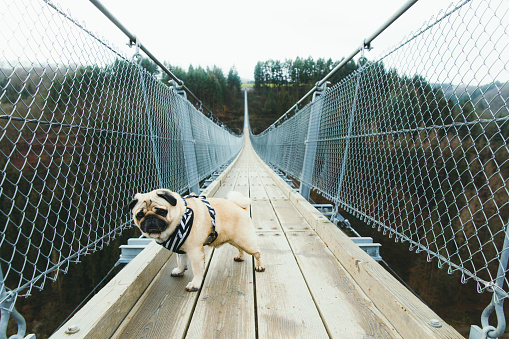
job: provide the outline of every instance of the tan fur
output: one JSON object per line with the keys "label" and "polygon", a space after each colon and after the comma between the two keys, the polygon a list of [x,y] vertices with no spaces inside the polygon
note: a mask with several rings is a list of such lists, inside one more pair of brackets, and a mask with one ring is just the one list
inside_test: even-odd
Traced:
{"label": "tan fur", "polygon": [[[216,229],[218,236],[216,240],[208,246],[219,247],[227,242],[238,249],[239,253],[233,260],[237,261],[243,261],[245,251],[255,257],[255,270],[259,272],[264,271],[259,248],[256,243],[255,233],[251,221],[248,208],[251,200],[238,192],[229,192],[227,199],[215,198],[207,198],[211,205],[216,210]],[[166,241],[178,225],[185,210],[185,203],[181,196],[174,192],[167,190],[155,190],[144,194],[136,194],[132,203],[132,212],[133,220],[146,237],[154,238],[159,242]],[[205,268],[204,243],[212,230],[211,219],[207,207],[199,198],[190,198],[186,200],[188,207],[194,211],[194,222],[190,233],[180,250],[185,251],[185,255],[179,254],[177,260],[178,267],[172,271],[172,276],[182,276],[187,268],[186,257],[190,259],[193,272],[193,279],[185,288],[189,291],[197,291],[201,285]],[[144,219],[138,220],[135,216],[141,211],[147,215],[154,215],[167,223],[167,228],[159,233],[144,233],[140,226]],[[176,200],[176,205],[172,206],[167,200],[161,197],[162,194],[171,194]],[[169,210],[167,216],[163,217],[156,214],[156,208]]]}

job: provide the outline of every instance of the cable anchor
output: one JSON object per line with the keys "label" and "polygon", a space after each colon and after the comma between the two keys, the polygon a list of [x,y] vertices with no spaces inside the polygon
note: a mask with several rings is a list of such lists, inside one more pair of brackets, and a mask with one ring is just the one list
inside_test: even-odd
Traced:
{"label": "cable anchor", "polygon": [[139,40],[135,35],[134,38],[129,40],[128,46],[130,47],[135,46],[136,48],[134,55],[132,57],[132,61],[136,63],[138,63],[141,61],[142,57],[141,53],[140,52],[140,44]]}

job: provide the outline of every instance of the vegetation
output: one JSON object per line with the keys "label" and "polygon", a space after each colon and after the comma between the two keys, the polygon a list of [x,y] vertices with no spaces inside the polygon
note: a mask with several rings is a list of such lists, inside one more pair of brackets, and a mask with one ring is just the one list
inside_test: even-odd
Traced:
{"label": "vegetation", "polygon": [[[189,66],[188,70],[186,71],[179,67],[168,65],[167,66],[175,76],[184,82],[184,85],[210,109],[218,119],[224,123],[233,131],[241,134],[243,114],[243,96],[241,92],[241,80],[235,67],[231,68],[226,76],[220,68],[216,66],[206,68]],[[162,81],[169,84],[170,80],[169,76],[163,72]]]}

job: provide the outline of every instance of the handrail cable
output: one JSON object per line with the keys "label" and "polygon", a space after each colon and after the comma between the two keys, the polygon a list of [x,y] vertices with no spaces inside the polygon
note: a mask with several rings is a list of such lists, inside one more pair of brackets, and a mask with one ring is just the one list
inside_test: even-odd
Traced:
{"label": "handrail cable", "polygon": [[[321,80],[317,82],[313,88],[298,101],[270,126],[266,129],[267,131],[276,126],[282,118],[283,119],[287,115],[293,110],[297,108],[300,104],[318,89],[331,77],[338,71],[354,58],[357,54],[365,49],[371,49],[371,42],[375,39],[386,29],[407,11],[411,7],[419,0],[409,0],[396,12],[381,26],[370,36],[363,41],[362,45],[354,50],[348,57],[344,59]],[[94,1],[96,0],[89,0]]]}

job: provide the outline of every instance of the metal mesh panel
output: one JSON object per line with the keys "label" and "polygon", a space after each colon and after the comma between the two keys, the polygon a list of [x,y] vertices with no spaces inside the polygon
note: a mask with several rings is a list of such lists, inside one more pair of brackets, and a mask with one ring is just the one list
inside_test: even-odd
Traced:
{"label": "metal mesh panel", "polygon": [[304,155],[306,129],[295,128],[294,122],[316,105],[321,105],[320,129],[311,182],[304,182],[346,211],[357,216],[398,240],[410,242],[410,250],[427,252],[428,260],[438,258],[439,267],[446,263],[450,272],[460,270],[463,282],[475,278],[480,292],[488,288],[495,289],[498,297],[507,298],[507,262],[501,262],[504,240],[508,236],[509,196],[508,189],[509,167],[507,142],[509,137],[509,72],[508,66],[509,34],[509,3],[501,1],[471,1],[452,6],[388,53],[361,65],[358,71],[336,85],[291,118],[252,138],[253,145],[263,159],[303,181],[302,170],[291,168],[285,160],[289,153]]}
{"label": "metal mesh panel", "polygon": [[[2,29],[0,33],[3,42],[0,75],[0,259],[6,286],[15,292],[29,294],[32,287],[43,288],[46,279],[55,279],[58,272],[67,270],[69,262],[78,261],[82,255],[101,249],[126,228],[133,227],[124,208],[134,194],[163,186],[183,194],[190,185],[186,170],[183,140],[190,140],[198,167],[198,178],[203,179],[237,154],[242,146],[243,139],[218,126],[193,107],[187,100],[116,50],[86,30],[51,4],[37,1],[12,1],[1,8]],[[184,135],[183,130],[186,121],[191,121],[195,137]]]}

